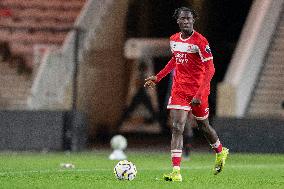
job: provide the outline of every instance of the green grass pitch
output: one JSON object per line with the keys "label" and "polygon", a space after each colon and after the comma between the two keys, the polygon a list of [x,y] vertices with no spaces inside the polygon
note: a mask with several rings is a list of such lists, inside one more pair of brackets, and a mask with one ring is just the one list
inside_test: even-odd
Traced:
{"label": "green grass pitch", "polygon": [[[216,176],[213,174],[212,169],[215,157],[213,153],[193,153],[190,161],[182,161],[182,168],[183,182],[179,183],[166,182],[161,180],[163,173],[167,173],[171,171],[171,167],[170,154],[165,152],[139,152],[127,151],[128,159],[134,163],[137,167],[138,173],[136,178],[132,181],[120,181],[115,178],[113,174],[113,168],[117,162],[108,160],[109,151],[92,151],[94,152],[74,153],[49,153],[45,154],[39,153],[0,153],[0,188],[7,189],[11,188],[15,189],[20,188],[38,188],[42,189],[49,188],[56,188],[65,189],[76,188],[80,189],[85,188],[121,188],[125,189],[130,188],[140,189],[171,188],[181,188],[194,189],[203,188],[207,189],[253,188],[257,189],[266,188],[284,188],[284,154],[247,154],[231,153],[228,158],[224,172]],[[76,167],[72,169],[64,169],[60,167],[60,163],[73,163]]]}

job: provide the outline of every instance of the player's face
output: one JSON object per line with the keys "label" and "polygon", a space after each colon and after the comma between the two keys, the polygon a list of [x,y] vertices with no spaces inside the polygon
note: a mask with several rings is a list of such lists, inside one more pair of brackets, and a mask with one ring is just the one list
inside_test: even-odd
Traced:
{"label": "player's face", "polygon": [[181,11],[177,20],[177,22],[181,31],[188,32],[192,32],[193,28],[194,19],[192,13],[189,11]]}

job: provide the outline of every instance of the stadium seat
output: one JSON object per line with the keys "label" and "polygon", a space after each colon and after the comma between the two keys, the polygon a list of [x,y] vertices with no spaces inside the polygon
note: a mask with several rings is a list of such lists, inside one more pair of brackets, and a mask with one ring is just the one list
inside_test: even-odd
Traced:
{"label": "stadium seat", "polygon": [[[58,47],[62,45],[67,35],[68,31],[63,28],[68,28],[72,27],[82,8],[86,0],[48,0],[50,1],[34,0],[23,1],[21,0],[0,0],[0,13],[1,17],[0,24],[0,40],[5,42],[9,45],[11,56],[6,62],[6,58],[0,58],[1,63],[0,68],[0,77],[2,89],[7,92],[1,95],[1,99],[7,102],[4,108],[9,109],[24,109],[30,89],[32,81],[32,75],[28,76],[18,75],[23,70],[30,70],[34,67],[33,63],[34,59],[35,46],[42,45],[58,46]],[[3,108],[0,103],[0,108]],[[58,31],[63,29],[63,31]]]}
{"label": "stadium seat", "polygon": [[9,8],[0,8],[0,15],[2,18],[5,17],[11,17],[12,15],[12,10]]}
{"label": "stadium seat", "polygon": [[[72,26],[82,7],[86,0],[67,0],[62,1],[52,0],[48,1],[34,0],[27,1],[15,0],[2,0],[0,3],[0,7],[6,7],[5,9],[11,10],[14,13],[7,17],[1,19],[0,25],[7,29],[0,28],[0,40],[10,41],[11,45],[12,53],[22,54],[26,54],[28,55],[32,54],[32,44],[53,44],[58,45],[62,44],[66,36],[67,32],[54,32],[58,29],[65,28],[73,27]],[[53,27],[55,31],[44,31],[44,28],[48,28],[52,30]],[[8,28],[14,28],[9,30]]]}

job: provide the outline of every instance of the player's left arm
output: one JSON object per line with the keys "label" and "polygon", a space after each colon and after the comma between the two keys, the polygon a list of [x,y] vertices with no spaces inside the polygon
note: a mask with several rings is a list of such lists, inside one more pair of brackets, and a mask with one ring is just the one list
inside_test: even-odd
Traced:
{"label": "player's left arm", "polygon": [[200,99],[202,95],[207,88],[207,87],[211,85],[210,84],[212,78],[215,72],[215,68],[213,63],[213,59],[210,60],[208,60],[205,64],[204,62],[205,70],[205,74],[202,82],[195,96],[195,98],[196,98]]}
{"label": "player's left arm", "polygon": [[211,80],[215,72],[215,69],[213,61],[213,56],[212,54],[208,43],[207,40],[204,40],[199,46],[199,54],[203,64],[205,68],[205,72],[202,83],[201,84],[196,94],[192,100],[192,105],[200,105],[202,96],[204,94],[205,90],[207,90],[210,85]]}

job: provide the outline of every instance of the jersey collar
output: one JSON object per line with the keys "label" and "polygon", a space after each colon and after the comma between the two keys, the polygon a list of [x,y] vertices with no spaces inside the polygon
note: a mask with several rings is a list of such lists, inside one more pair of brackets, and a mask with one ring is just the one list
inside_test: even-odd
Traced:
{"label": "jersey collar", "polygon": [[184,39],[182,38],[181,35],[182,33],[180,31],[180,36],[179,34],[180,40],[185,41],[186,41],[192,37],[195,32],[194,29],[192,33],[188,38]]}

